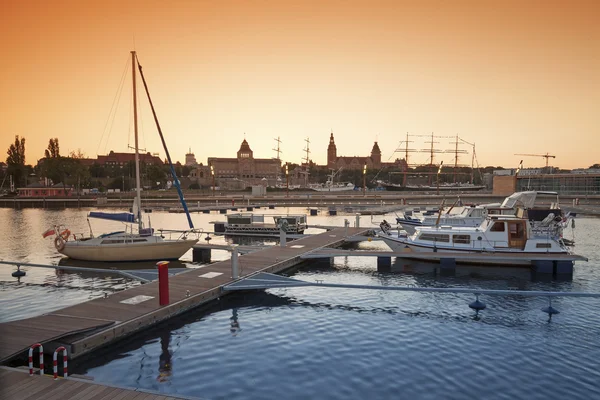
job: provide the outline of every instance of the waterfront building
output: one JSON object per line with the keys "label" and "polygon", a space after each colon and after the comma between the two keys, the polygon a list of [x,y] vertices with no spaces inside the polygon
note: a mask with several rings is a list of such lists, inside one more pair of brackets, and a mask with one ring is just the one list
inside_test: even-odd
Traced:
{"label": "waterfront building", "polygon": [[554,191],[561,195],[600,195],[600,173],[592,171],[584,174],[581,169],[570,173],[526,174],[522,175],[514,170],[502,170],[498,171],[494,171],[493,180],[493,195],[509,195],[517,191],[525,191],[529,190],[544,191]]}
{"label": "waterfront building", "polygon": [[209,157],[206,166],[199,164],[191,174],[190,177],[196,178],[198,184],[205,186],[212,185],[212,173],[214,173],[215,185],[226,188],[242,188],[254,185],[275,185],[277,177],[281,170],[281,160],[269,158],[255,158],[253,152],[245,138],[241,144],[235,158],[231,158]]}
{"label": "waterfront building", "polygon": [[327,168],[333,169],[354,170],[362,170],[366,164],[368,170],[375,169],[379,169],[386,167],[404,171],[408,168],[405,159],[397,159],[393,162],[386,163],[381,161],[382,153],[376,140],[371,150],[370,156],[338,156],[334,136],[332,131],[327,151]]}
{"label": "waterfront building", "polygon": [[73,189],[71,186],[60,183],[54,184],[56,185],[47,186],[41,183],[36,182],[28,185],[24,188],[17,188],[19,198],[20,197],[37,197],[41,198],[48,197],[60,197],[71,196]]}
{"label": "waterfront building", "polygon": [[[135,153],[118,153],[111,150],[108,155],[98,155],[96,160],[96,164],[107,167],[118,168],[122,168],[130,162],[135,162]],[[140,153],[139,156],[140,164],[153,165],[163,165],[163,161],[156,154],[152,154],[149,152],[145,153]]]}

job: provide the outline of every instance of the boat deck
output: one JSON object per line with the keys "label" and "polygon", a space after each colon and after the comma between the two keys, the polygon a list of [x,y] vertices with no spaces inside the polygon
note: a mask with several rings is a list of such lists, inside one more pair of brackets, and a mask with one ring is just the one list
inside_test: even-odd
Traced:
{"label": "boat deck", "polygon": [[[209,302],[225,294],[223,286],[233,282],[231,260],[226,260],[185,271],[169,279],[170,304],[166,306],[159,306],[158,280],[126,290],[114,293],[104,298],[98,298],[37,317],[0,324],[0,335],[5,343],[0,348],[0,363],[22,354],[33,344],[37,342],[44,344],[50,342],[67,346],[69,358],[75,358],[98,347],[117,340],[193,308]],[[239,256],[239,277],[243,278],[257,272],[266,272],[277,273],[303,262],[302,255],[325,247],[340,245],[344,241],[346,236],[361,235],[367,232],[367,228],[338,228],[330,231],[289,242],[286,247],[276,246]],[[54,348],[45,350],[52,352]]]}
{"label": "boat deck", "polygon": [[64,399],[85,400],[101,399],[122,400],[160,400],[195,399],[188,396],[167,395],[148,391],[104,385],[87,379],[72,378],[55,380],[49,375],[37,375],[29,376],[28,370],[24,370],[5,367],[0,367],[0,399],[18,399],[27,400],[31,399],[60,400]]}

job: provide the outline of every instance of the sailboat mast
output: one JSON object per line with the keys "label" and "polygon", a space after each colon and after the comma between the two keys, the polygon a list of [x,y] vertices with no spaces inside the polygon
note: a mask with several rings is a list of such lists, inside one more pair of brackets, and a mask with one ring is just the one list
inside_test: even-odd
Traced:
{"label": "sailboat mast", "polygon": [[138,222],[138,226],[140,230],[143,228],[143,224],[141,216],[141,186],[140,181],[139,158],[138,128],[137,111],[137,104],[136,81],[136,52],[131,50],[132,60],[132,71],[133,93],[134,126],[135,146],[135,163],[136,185],[136,193],[137,213],[136,217]]}

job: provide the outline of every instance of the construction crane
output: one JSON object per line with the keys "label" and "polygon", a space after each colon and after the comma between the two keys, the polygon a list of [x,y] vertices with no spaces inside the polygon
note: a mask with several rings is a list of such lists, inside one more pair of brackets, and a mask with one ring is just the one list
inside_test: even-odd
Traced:
{"label": "construction crane", "polygon": [[542,157],[546,158],[546,167],[548,167],[548,162],[549,158],[556,158],[556,156],[555,155],[551,155],[547,153],[545,154],[515,154],[513,155],[528,156],[533,156]]}

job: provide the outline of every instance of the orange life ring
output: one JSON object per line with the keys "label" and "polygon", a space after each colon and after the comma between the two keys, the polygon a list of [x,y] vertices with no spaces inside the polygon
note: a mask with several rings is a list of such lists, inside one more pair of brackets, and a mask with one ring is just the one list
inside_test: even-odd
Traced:
{"label": "orange life ring", "polygon": [[59,251],[61,251],[63,250],[65,246],[65,242],[63,238],[60,236],[56,236],[55,240],[54,241],[55,248]]}
{"label": "orange life ring", "polygon": [[60,233],[60,237],[64,240],[67,241],[71,233],[70,230],[66,229]]}

